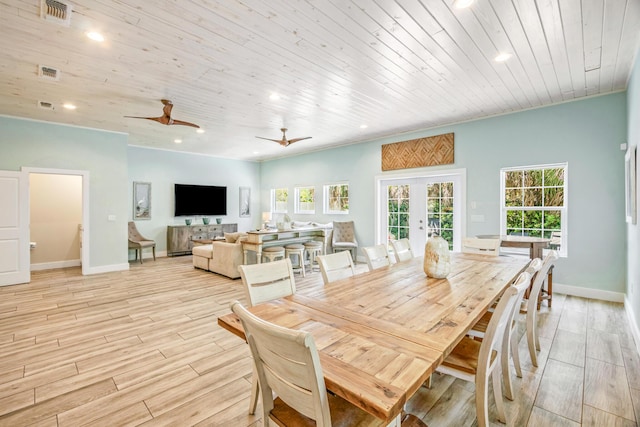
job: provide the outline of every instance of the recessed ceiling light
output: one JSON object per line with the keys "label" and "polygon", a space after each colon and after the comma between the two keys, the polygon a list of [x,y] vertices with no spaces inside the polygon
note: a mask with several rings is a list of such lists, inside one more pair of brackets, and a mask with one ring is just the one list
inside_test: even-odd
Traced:
{"label": "recessed ceiling light", "polygon": [[182,140],[180,139],[176,139],[175,138],[174,143],[178,144],[182,143]]}
{"label": "recessed ceiling light", "polygon": [[504,52],[499,54],[493,59],[497,62],[503,62],[509,59],[512,55],[509,53]]}
{"label": "recessed ceiling light", "polygon": [[205,133],[205,130],[201,128],[199,128],[195,131],[199,134],[201,134]]}
{"label": "recessed ceiling light", "polygon": [[279,94],[275,93],[271,93],[271,95],[269,97],[270,100],[276,101],[281,99],[281,96]]}
{"label": "recessed ceiling light", "polygon": [[454,7],[458,9],[462,9],[467,8],[475,1],[473,0],[455,0],[454,3]]}
{"label": "recessed ceiling light", "polygon": [[92,40],[99,42],[103,42],[104,40],[104,36],[101,34],[97,32],[89,32],[85,35]]}
{"label": "recessed ceiling light", "polygon": [[253,154],[258,154],[261,152],[257,151],[253,151]]}
{"label": "recessed ceiling light", "polygon": [[368,128],[368,125],[366,124],[362,124],[361,126],[360,124],[360,129],[364,129]]}
{"label": "recessed ceiling light", "polygon": [[68,110],[75,110],[77,107],[74,105],[69,103],[65,103],[64,105],[63,103],[63,108],[67,109]]}

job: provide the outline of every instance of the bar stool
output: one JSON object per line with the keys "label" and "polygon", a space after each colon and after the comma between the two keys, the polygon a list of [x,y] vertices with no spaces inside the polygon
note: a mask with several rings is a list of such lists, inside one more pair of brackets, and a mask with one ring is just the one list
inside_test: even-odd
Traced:
{"label": "bar stool", "polygon": [[262,259],[266,258],[268,261],[266,262],[272,262],[280,258],[285,259],[285,248],[281,246],[275,246],[263,248],[262,253]]}
{"label": "bar stool", "polygon": [[[305,277],[304,256],[305,247],[301,244],[292,244],[284,246],[285,252],[285,257],[290,257],[295,254],[298,258],[298,264],[293,266],[294,269],[300,269],[303,277]],[[293,259],[292,262],[293,265]]]}
{"label": "bar stool", "polygon": [[304,247],[307,254],[309,258],[311,272],[313,272],[314,264],[320,269],[319,265],[316,260],[316,257],[323,254],[323,243],[318,241],[309,241],[304,243]]}

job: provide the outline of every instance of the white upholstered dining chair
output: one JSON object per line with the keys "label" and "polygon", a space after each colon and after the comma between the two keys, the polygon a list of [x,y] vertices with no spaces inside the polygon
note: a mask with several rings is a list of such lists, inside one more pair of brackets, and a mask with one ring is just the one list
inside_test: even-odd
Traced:
{"label": "white upholstered dining chair", "polygon": [[318,256],[317,259],[322,275],[323,281],[325,285],[329,283],[337,280],[355,275],[355,268],[349,251],[342,251],[336,253]]}
{"label": "white upholstered dining chair", "polygon": [[410,245],[409,239],[403,238],[404,239],[392,240],[391,239],[391,243],[396,261],[396,262],[400,262],[409,260],[414,257],[413,252]]}
{"label": "white upholstered dining chair", "polygon": [[513,284],[504,292],[497,305],[486,331],[485,336],[481,343],[469,337],[464,337],[437,369],[438,372],[451,375],[464,380],[475,383],[475,395],[477,422],[479,427],[485,427],[489,425],[488,410],[488,400],[489,378],[491,377],[498,416],[501,422],[506,423],[506,415],[501,391],[502,387],[501,381],[502,375],[501,358],[500,354],[503,346],[503,339],[510,325],[510,316],[515,307],[521,299],[530,282],[530,274],[524,271]]}
{"label": "white upholstered dining chair", "polygon": [[[333,426],[364,426],[383,425],[382,420],[376,418],[338,396],[327,393],[318,352],[312,335],[308,332],[285,328],[260,319],[251,313],[235,300],[231,305],[231,309],[241,320],[247,342],[251,350],[256,370],[262,390],[263,415],[262,424],[267,426],[273,423],[280,426],[309,426],[314,425],[326,427]],[[417,417],[409,415],[402,421],[402,426],[425,426]]]}
{"label": "white upholstered dining chair", "polygon": [[479,254],[497,256],[499,255],[501,240],[499,239],[471,238],[464,238],[462,242],[462,252],[465,253]]}
{"label": "white upholstered dining chair", "polygon": [[[249,306],[253,306],[264,302],[294,294],[296,290],[293,270],[290,258],[283,259],[267,263],[244,265],[238,267],[241,276]],[[259,389],[258,378],[256,374],[254,365],[254,370],[252,381],[249,414],[254,414],[256,407],[259,394]]]}
{"label": "white upholstered dining chair", "polygon": [[362,248],[369,270],[372,271],[378,268],[389,266],[391,262],[387,248],[385,244],[380,244],[374,246]]}

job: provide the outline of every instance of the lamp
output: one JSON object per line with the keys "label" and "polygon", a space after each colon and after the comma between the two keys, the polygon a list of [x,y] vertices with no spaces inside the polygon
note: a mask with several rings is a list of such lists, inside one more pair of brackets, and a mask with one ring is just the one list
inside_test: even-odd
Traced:
{"label": "lamp", "polygon": [[271,220],[272,219],[272,215],[271,212],[262,212],[262,220],[264,224],[264,229],[266,229],[268,228],[268,224]]}

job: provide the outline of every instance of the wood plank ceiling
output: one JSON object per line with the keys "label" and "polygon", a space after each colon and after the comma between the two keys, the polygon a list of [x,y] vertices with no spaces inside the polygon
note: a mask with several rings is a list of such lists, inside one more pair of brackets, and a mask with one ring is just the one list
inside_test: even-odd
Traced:
{"label": "wood plank ceiling", "polygon": [[[638,45],[640,30],[640,0],[477,0],[467,9],[458,9],[448,0],[191,0],[150,2],[143,0],[73,0],[69,27],[41,18],[41,0],[0,0],[0,34],[3,44],[0,54],[0,114],[129,133],[130,145],[202,153],[237,159],[259,160],[316,150],[450,123],[541,106],[625,89]],[[132,119],[123,116],[161,116],[163,97],[174,101],[173,118],[198,123],[206,132],[198,135],[193,128]],[[254,136],[279,139],[281,127],[288,127],[288,138],[313,136],[286,148]],[[38,77],[39,65],[59,69],[59,81],[50,81]],[[85,36],[88,31],[101,31],[106,41],[96,43]],[[501,52],[512,56],[502,63],[493,59]],[[54,110],[38,108],[41,101],[53,104]],[[78,106],[72,112],[61,107],[67,102]],[[279,100],[269,99],[275,93],[281,95]]]}

